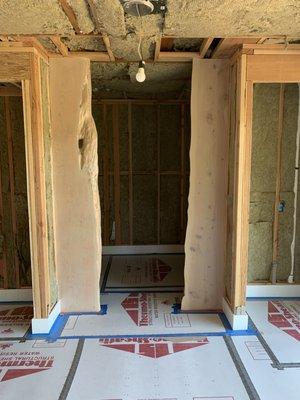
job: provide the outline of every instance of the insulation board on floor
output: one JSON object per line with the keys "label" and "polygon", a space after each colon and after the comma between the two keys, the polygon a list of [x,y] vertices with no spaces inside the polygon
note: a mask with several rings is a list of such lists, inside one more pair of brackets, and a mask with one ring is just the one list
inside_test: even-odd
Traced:
{"label": "insulation board on floor", "polygon": [[0,304],[0,339],[13,338],[19,338],[23,337],[28,330],[30,326],[33,315],[33,309],[32,305],[16,304]]}
{"label": "insulation board on floor", "polygon": [[127,289],[128,290],[134,290],[137,288],[144,291],[162,291],[181,290],[184,285],[184,255],[180,254],[168,255],[159,254],[161,255],[142,255],[120,256],[113,256],[106,284],[106,291],[110,292]]}
{"label": "insulation board on floor", "polygon": [[256,389],[261,400],[281,400],[285,399],[292,400],[299,400],[300,386],[300,368],[292,368],[281,370],[271,367],[271,360],[259,341],[256,337],[236,336],[232,338],[233,342],[250,378]]}
{"label": "insulation board on floor", "polygon": [[107,314],[103,315],[94,314],[84,315],[70,315],[64,328],[61,337],[128,335],[175,334],[205,333],[216,332],[224,332],[225,328],[218,314],[173,313],[172,305],[177,304],[181,301],[182,293],[106,293],[101,296],[101,304],[107,304]]}
{"label": "insulation board on floor", "polygon": [[90,339],[86,340],[76,373],[67,400],[95,399],[100,400],[116,399],[121,400],[206,400],[249,400],[248,395],[227,349],[222,337],[156,338],[148,338]]}
{"label": "insulation board on floor", "polygon": [[42,340],[28,341],[20,343],[14,342],[0,342],[0,399],[11,400],[21,399],[40,400],[51,400],[58,399],[70,369],[76,349],[78,340],[71,340],[61,339],[51,343]]}
{"label": "insulation board on floor", "polygon": [[260,332],[273,353],[276,356],[280,363],[300,363],[300,301],[286,300],[253,300],[247,302],[247,311],[250,317]]}

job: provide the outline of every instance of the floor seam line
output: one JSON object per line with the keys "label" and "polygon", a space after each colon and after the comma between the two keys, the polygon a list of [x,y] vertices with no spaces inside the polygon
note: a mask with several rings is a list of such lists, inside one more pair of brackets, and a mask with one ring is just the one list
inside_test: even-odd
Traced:
{"label": "floor seam line", "polygon": [[231,337],[229,336],[225,336],[224,339],[226,345],[230,355],[245,388],[250,400],[261,400],[259,395],[246,369],[236,349],[233,341]]}
{"label": "floor seam line", "polygon": [[85,340],[84,337],[83,339],[79,339],[77,347],[74,356],[69,372],[61,392],[59,397],[58,400],[66,400],[72,385],[77,369],[82,353]]}

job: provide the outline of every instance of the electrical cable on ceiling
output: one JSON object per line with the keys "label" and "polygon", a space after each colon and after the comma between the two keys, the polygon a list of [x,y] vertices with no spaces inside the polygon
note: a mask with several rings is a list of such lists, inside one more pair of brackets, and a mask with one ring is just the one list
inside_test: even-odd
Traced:
{"label": "electrical cable on ceiling", "polygon": [[141,83],[145,81],[146,77],[145,72],[145,61],[143,61],[142,46],[142,34],[143,30],[142,23],[142,19],[139,10],[138,6],[137,8],[137,12],[140,19],[140,25],[139,36],[138,49],[137,49],[140,61],[139,60],[139,65],[138,70],[136,76],[136,80]]}

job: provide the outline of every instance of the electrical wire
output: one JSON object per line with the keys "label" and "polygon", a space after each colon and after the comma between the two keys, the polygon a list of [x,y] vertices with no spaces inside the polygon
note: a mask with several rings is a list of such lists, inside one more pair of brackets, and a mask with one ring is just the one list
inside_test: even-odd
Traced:
{"label": "electrical wire", "polygon": [[138,54],[140,58],[140,62],[141,61],[143,60],[142,47],[141,49],[142,39],[142,33],[143,29],[142,24],[142,16],[141,16],[138,4],[136,4],[136,8],[138,16],[139,16],[140,24],[139,37],[138,50]]}

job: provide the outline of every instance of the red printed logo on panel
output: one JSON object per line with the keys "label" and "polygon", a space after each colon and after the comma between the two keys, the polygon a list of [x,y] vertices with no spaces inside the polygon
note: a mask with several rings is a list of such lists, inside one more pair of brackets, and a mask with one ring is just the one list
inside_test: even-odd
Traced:
{"label": "red printed logo on panel", "polygon": [[161,282],[168,274],[172,269],[171,267],[161,260],[157,258],[152,258],[152,263],[151,265],[152,269],[151,274],[152,272],[152,280],[154,283],[159,282]]}
{"label": "red printed logo on panel", "polygon": [[273,325],[280,329],[287,334],[291,336],[298,341],[300,341],[300,329],[299,310],[293,304],[289,304],[278,301],[268,301],[268,321]]}
{"label": "red printed logo on panel", "polygon": [[153,312],[156,316],[158,312],[157,310],[156,295],[152,293],[132,293],[123,300],[121,304],[127,313],[137,326],[149,326],[153,324]]}
{"label": "red printed logo on panel", "polygon": [[158,338],[121,338],[119,339],[116,338],[112,339],[100,339],[99,341],[100,345],[114,349],[136,354],[142,356],[153,358],[159,358],[183,351],[202,346],[208,344],[209,342],[207,338],[200,338],[196,340],[184,341],[168,341],[164,339]]}
{"label": "red printed logo on panel", "polygon": [[27,351],[19,352],[13,351],[13,344],[8,343],[4,343],[0,348],[4,349],[12,347],[12,351],[0,351],[0,381],[2,382],[30,375],[50,369],[53,365],[54,361],[54,356],[45,355],[38,351]]}

